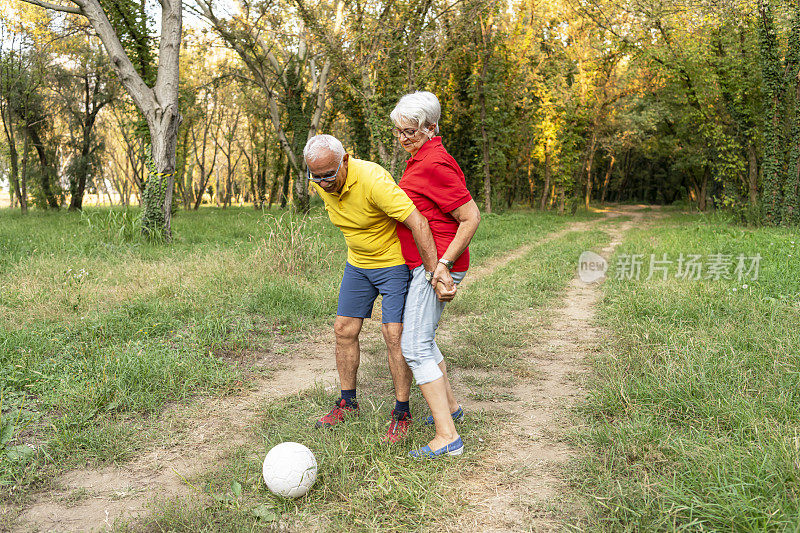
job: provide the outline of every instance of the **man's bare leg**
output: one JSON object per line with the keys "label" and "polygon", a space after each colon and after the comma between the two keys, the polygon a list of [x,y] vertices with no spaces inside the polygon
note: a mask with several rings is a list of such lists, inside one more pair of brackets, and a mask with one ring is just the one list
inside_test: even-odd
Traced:
{"label": "man's bare leg", "polygon": [[337,316],[335,321],[334,328],[336,343],[335,353],[337,368],[340,380],[340,385],[342,390],[351,390],[356,389],[357,379],[357,372],[360,362],[360,353],[359,336],[363,322],[363,318]]}
{"label": "man's bare leg", "polygon": [[401,402],[409,402],[412,374],[402,354],[401,345],[401,338],[403,326],[402,323],[384,323],[382,326],[382,333],[387,346],[388,358],[388,363],[394,386],[396,399]]}

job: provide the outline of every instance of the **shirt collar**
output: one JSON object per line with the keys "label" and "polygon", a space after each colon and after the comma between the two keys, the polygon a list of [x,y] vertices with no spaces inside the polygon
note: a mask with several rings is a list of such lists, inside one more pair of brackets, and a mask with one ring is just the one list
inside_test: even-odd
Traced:
{"label": "shirt collar", "polygon": [[358,179],[357,173],[353,167],[352,163],[357,160],[351,156],[348,160],[347,175],[345,183],[342,189],[338,194],[334,194],[335,196],[339,196],[340,198],[354,186]]}
{"label": "shirt collar", "polygon": [[408,160],[409,164],[412,161],[422,161],[430,153],[437,147],[442,145],[442,140],[441,136],[435,136],[428,141],[423,144],[414,156],[413,156]]}

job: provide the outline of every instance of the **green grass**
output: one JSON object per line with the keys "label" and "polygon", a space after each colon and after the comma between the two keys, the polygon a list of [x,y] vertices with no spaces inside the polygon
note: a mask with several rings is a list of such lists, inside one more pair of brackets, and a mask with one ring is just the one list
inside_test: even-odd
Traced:
{"label": "green grass", "polygon": [[797,234],[781,229],[746,230],[698,215],[674,215],[653,227],[632,230],[616,254],[667,254],[675,260],[680,253],[709,255],[716,252],[763,256],[759,280],[643,280],[615,280],[605,283],[602,322],[614,336],[595,362],[589,394],[580,410],[587,427],[575,436],[587,455],[575,472],[574,484],[593,504],[596,513],[588,519],[595,529],[614,531],[690,530],[695,531],[783,531],[800,529],[800,375],[800,263],[797,258],[800,241]]}
{"label": "green grass", "polygon": [[[0,342],[3,453],[0,457],[0,501],[18,503],[49,484],[57,473],[79,465],[124,462],[153,439],[159,413],[171,402],[190,403],[199,397],[225,395],[250,374],[247,359],[235,356],[246,349],[267,350],[275,337],[331,323],[345,255],[342,236],[319,210],[304,220],[285,214],[233,208],[225,210],[209,208],[196,212],[180,212],[174,220],[175,243],[168,246],[145,242],[134,232],[135,211],[88,209],[85,214],[36,212],[24,217],[12,211],[0,210]],[[575,219],[527,212],[486,216],[471,246],[475,265]]]}

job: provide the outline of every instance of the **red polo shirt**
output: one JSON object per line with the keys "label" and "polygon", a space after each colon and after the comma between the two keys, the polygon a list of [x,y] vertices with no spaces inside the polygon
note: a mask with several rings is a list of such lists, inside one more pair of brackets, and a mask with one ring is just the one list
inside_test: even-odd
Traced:
{"label": "red polo shirt", "polygon": [[[412,158],[407,161],[406,169],[399,183],[400,188],[404,190],[416,207],[428,220],[436,245],[439,259],[441,258],[454,238],[459,225],[450,212],[470,201],[472,197],[466,186],[464,174],[455,160],[443,147],[441,137],[434,137],[423,145]],[[410,230],[404,224],[397,224],[397,233],[406,263],[412,270],[423,263]],[[469,252],[467,248],[455,262],[452,272],[465,272],[469,266]]]}

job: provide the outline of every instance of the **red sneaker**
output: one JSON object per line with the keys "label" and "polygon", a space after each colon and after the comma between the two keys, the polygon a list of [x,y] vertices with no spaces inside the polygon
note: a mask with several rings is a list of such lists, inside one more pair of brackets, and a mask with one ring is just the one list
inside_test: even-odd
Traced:
{"label": "red sneaker", "polygon": [[383,442],[396,443],[402,441],[407,437],[409,429],[412,423],[412,418],[410,413],[402,411],[399,413],[392,409],[390,420],[390,424],[388,429],[386,435],[382,438]]}
{"label": "red sneaker", "polygon": [[315,427],[320,428],[324,427],[331,428],[345,419],[345,417],[357,415],[359,412],[359,408],[358,404],[355,400],[348,404],[345,399],[340,399],[332,410],[327,414],[322,417],[315,423]]}

